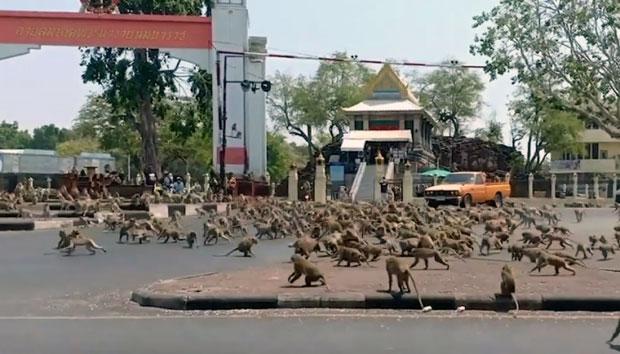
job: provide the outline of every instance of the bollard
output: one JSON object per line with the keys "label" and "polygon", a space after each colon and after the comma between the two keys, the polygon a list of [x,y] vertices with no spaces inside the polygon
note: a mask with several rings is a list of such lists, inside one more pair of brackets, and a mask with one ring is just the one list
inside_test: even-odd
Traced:
{"label": "bollard", "polygon": [[411,165],[408,160],[404,166],[405,170],[403,176],[402,197],[404,203],[409,203],[413,201],[413,178],[411,170]]}
{"label": "bollard", "polygon": [[299,182],[298,177],[298,173],[296,164],[292,164],[289,169],[288,190],[288,200],[291,201],[298,201],[298,184]]}
{"label": "bollard", "polygon": [[531,172],[528,176],[528,198],[531,199],[534,197],[534,190],[533,188],[534,176]]}
{"label": "bollard", "polygon": [[615,174],[614,173],[612,177],[613,179],[613,184],[612,199],[614,199],[615,201],[616,195],[618,185],[617,181],[618,183],[617,175]]}
{"label": "bollard", "polygon": [[557,178],[556,174],[552,174],[551,177],[551,199],[556,199],[556,186]]}
{"label": "bollard", "polygon": [[380,152],[380,150],[375,158],[376,168],[376,172],[374,188],[373,199],[376,203],[381,201],[381,189],[380,183],[384,175],[383,167],[384,159]]}
{"label": "bollard", "polygon": [[599,178],[596,174],[593,179],[594,185],[593,184],[594,192],[594,199],[597,200],[599,199]]}
{"label": "bollard", "polygon": [[315,202],[320,203],[326,203],[326,183],[327,183],[325,171],[325,160],[320,152],[316,160],[316,171],[314,185],[314,192]]}
{"label": "bollard", "polygon": [[577,198],[578,188],[578,175],[575,171],[575,173],[573,173],[573,198]]}

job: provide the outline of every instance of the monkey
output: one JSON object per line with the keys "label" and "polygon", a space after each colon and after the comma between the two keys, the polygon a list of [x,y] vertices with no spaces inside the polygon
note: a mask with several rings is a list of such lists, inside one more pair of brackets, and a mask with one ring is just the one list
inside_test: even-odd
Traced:
{"label": "monkey", "polygon": [[67,247],[69,244],[69,238],[67,234],[64,230],[60,230],[59,233],[59,238],[60,238],[56,247],[54,248],[57,249],[61,249]]}
{"label": "monkey", "polygon": [[610,253],[615,255],[615,251],[613,245],[603,244],[597,248],[600,250],[604,258],[604,260],[607,260],[608,258],[608,254]]}
{"label": "monkey", "polygon": [[577,223],[581,223],[585,214],[585,210],[579,209],[575,209],[574,212],[576,220]]}
{"label": "monkey", "polygon": [[258,239],[255,237],[246,237],[239,242],[237,247],[229,252],[224,256],[229,256],[236,251],[243,253],[244,257],[248,257],[255,256],[255,255],[252,251],[252,247],[258,243]]}
{"label": "monkey", "polygon": [[582,261],[575,257],[563,252],[553,252],[552,254],[556,256],[560,257],[566,260],[566,261],[570,266],[574,265],[578,265],[585,268],[586,266]]}
{"label": "monkey", "polygon": [[362,245],[359,249],[365,256],[369,261],[369,262],[373,262],[377,260],[382,254],[382,249],[379,247],[374,245],[366,244]]}
{"label": "monkey", "polygon": [[538,257],[536,266],[529,272],[531,273],[536,270],[541,271],[541,269],[549,265],[553,266],[555,269],[555,276],[559,275],[559,269],[562,268],[567,270],[571,272],[574,277],[576,275],[576,271],[568,265],[566,261],[561,257],[541,252]]}
{"label": "monkey", "polygon": [[45,203],[44,205],[43,212],[43,218],[50,218],[51,216],[51,211],[49,203]]}
{"label": "monkey", "polygon": [[567,227],[563,226],[554,226],[553,229],[554,232],[558,232],[565,236],[572,235],[572,233]]}
{"label": "monkey", "polygon": [[203,208],[196,208],[195,210],[197,213],[199,217],[208,217],[209,215],[209,213]]}
{"label": "monkey", "polygon": [[514,261],[519,261],[523,256],[523,252],[522,247],[515,245],[509,245],[507,249],[508,252],[511,256],[511,260]]}
{"label": "monkey", "polygon": [[388,292],[392,292],[393,278],[395,276],[401,294],[406,292],[410,293],[411,291],[409,284],[409,279],[411,279],[416,293],[419,304],[421,309],[426,309],[422,302],[421,297],[414,279],[409,269],[406,264],[395,257],[391,256],[386,259],[386,270],[388,277]]}
{"label": "monkey", "polygon": [[590,235],[588,238],[588,239],[590,243],[590,247],[593,248],[594,248],[597,242],[598,242],[598,238],[594,235]]}
{"label": "monkey", "polygon": [[350,267],[352,262],[360,266],[362,262],[368,263],[367,259],[362,252],[357,249],[353,248],[346,247],[342,247],[339,249],[338,260],[336,266],[340,266],[343,261],[347,261],[347,267]]}
{"label": "monkey", "polygon": [[608,242],[605,236],[603,235],[601,235],[598,241],[602,244],[605,245],[609,244],[608,243]]}
{"label": "monkey", "polygon": [[304,258],[309,259],[311,252],[320,252],[320,246],[319,241],[312,238],[306,236],[298,239],[290,246],[295,249],[295,254],[301,254]]}
{"label": "monkey", "polygon": [[411,266],[408,268],[414,268],[418,264],[420,259],[424,260],[425,268],[423,269],[428,270],[428,259],[433,257],[435,261],[441,264],[446,266],[446,270],[449,270],[450,268],[449,264],[443,259],[438,251],[430,249],[422,248],[416,248],[410,253],[415,259]]}
{"label": "monkey", "polygon": [[[490,255],[490,249],[492,245],[495,249],[502,249],[501,241],[499,241],[496,237],[492,236],[493,237],[484,236],[481,241],[480,246],[480,255],[486,256]],[[483,252],[484,248],[486,248],[486,253]]]}
{"label": "monkey", "polygon": [[519,240],[525,244],[533,245],[536,246],[542,243],[542,238],[540,235],[534,234],[528,231],[522,233],[522,238],[523,239]]}
{"label": "monkey", "polygon": [[325,278],[323,274],[318,267],[309,261],[298,254],[295,254],[290,258],[294,265],[293,273],[288,277],[288,282],[292,284],[303,275],[305,276],[305,287],[311,287],[312,283],[318,281],[322,285],[327,286]]}
{"label": "monkey", "polygon": [[505,264],[502,269],[501,273],[500,292],[501,296],[510,296],[513,300],[515,304],[515,311],[514,316],[516,316],[519,310],[519,305],[517,299],[515,295],[516,289],[516,285],[514,275],[511,267],[507,264]]}
{"label": "monkey", "polygon": [[405,239],[403,240],[399,240],[399,244],[401,252],[401,256],[405,256],[405,254],[409,254],[410,255],[413,250],[418,247],[418,241],[414,239]]}
{"label": "monkey", "polygon": [[188,248],[193,249],[193,246],[197,239],[197,235],[195,232],[191,232],[187,235],[186,239],[187,245],[188,243]]}
{"label": "monkey", "polygon": [[560,236],[552,234],[548,234],[544,237],[548,240],[548,243],[546,249],[549,249],[554,241],[555,241],[559,242],[562,249],[566,249],[566,246],[570,246],[568,247],[573,248],[575,247],[570,243],[568,239],[562,236]]}
{"label": "monkey", "polygon": [[20,208],[19,211],[20,216],[23,218],[29,218],[29,219],[33,218],[33,216],[32,212],[25,210],[22,208]]}
{"label": "monkey", "polygon": [[264,235],[268,236],[272,241],[275,237],[272,232],[272,226],[269,224],[261,223],[257,223],[254,225],[256,229],[256,237],[261,240]]}
{"label": "monkey", "polygon": [[536,226],[536,222],[535,218],[529,215],[523,214],[522,216],[522,220],[519,226],[524,225],[525,225],[525,227],[529,229],[532,225]]}
{"label": "monkey", "polygon": [[592,249],[589,245],[585,245],[582,243],[577,243],[576,246],[576,250],[575,257],[576,257],[581,253],[583,253],[583,259],[587,259],[588,258],[587,253],[588,253],[592,256],[594,255]]}
{"label": "monkey", "polygon": [[163,228],[158,238],[159,239],[163,239],[165,240],[161,243],[167,244],[171,237],[172,238],[174,243],[176,243],[179,241],[185,241],[186,239],[184,238],[179,230],[175,229]]}
{"label": "monkey", "polygon": [[435,245],[431,237],[427,235],[424,235],[420,237],[417,247],[422,248],[435,249]]}
{"label": "monkey", "polygon": [[66,252],[67,257],[72,254],[78,246],[84,246],[89,252],[93,256],[96,252],[96,250],[100,250],[105,253],[108,253],[104,248],[96,244],[93,239],[86,237],[82,236],[78,231],[74,231],[67,236],[68,240],[68,245],[60,250]]}
{"label": "monkey", "polygon": [[229,230],[222,230],[219,226],[208,223],[204,223],[203,226],[203,245],[206,246],[212,241],[215,240],[214,244],[217,244],[220,238],[226,239],[229,243],[232,242],[231,236]]}

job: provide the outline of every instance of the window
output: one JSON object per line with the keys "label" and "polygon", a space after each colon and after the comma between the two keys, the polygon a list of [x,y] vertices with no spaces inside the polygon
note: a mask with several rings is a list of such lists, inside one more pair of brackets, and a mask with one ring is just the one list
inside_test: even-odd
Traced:
{"label": "window", "polygon": [[475,184],[484,184],[484,180],[481,174],[477,174],[475,178]]}
{"label": "window", "polygon": [[354,123],[354,130],[364,130],[364,122],[361,120],[355,120]]}
{"label": "window", "polygon": [[586,126],[585,124],[586,129],[599,129],[599,127],[597,123],[593,122],[586,122]]}
{"label": "window", "polygon": [[587,143],[589,144],[585,144],[585,155],[584,159],[595,159],[593,160],[599,159],[599,144],[597,143],[591,143],[593,144]]}

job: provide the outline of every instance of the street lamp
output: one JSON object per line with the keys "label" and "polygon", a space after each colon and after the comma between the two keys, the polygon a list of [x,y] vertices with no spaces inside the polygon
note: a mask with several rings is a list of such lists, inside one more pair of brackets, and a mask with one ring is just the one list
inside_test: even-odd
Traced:
{"label": "street lamp", "polygon": [[[228,59],[232,57],[241,58],[245,58],[245,55],[235,54],[228,54],[225,52],[217,52],[217,67],[218,87],[223,81],[222,103],[218,112],[222,140],[220,154],[220,174],[221,186],[225,192],[226,191],[225,184],[226,179],[225,174],[225,163],[227,143],[227,138],[239,139],[243,136],[239,130],[238,132],[236,122],[232,127],[232,135],[227,135],[226,131],[227,127],[227,92],[228,84],[239,84],[244,92],[249,92],[250,90],[255,94],[259,89],[266,93],[270,92],[272,87],[272,82],[265,80],[261,81],[241,80],[227,80]],[[220,56],[224,55],[223,80],[220,80]]]}

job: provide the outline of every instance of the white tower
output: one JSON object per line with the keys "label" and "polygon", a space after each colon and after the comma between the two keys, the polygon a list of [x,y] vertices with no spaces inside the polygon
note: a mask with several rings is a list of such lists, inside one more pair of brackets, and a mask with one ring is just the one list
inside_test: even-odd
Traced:
{"label": "white tower", "polygon": [[[249,37],[248,33],[249,25],[249,17],[246,5],[246,0],[215,0],[213,12],[213,37],[215,50],[220,53],[214,59],[219,60],[220,82],[218,87],[217,72],[217,64],[215,63],[212,71],[214,75],[214,135],[214,152],[213,161],[218,172],[221,147],[221,128],[219,122],[219,110],[218,106],[223,97],[224,77],[229,81],[261,81],[265,79],[265,57],[253,57],[222,53],[227,52],[243,53],[250,52],[266,52],[267,39],[263,37]],[[227,85],[226,114],[227,118],[226,129],[227,148],[226,153],[226,172],[232,172],[236,174],[252,172],[257,176],[264,175],[267,169],[266,152],[266,114],[265,93],[260,90],[244,92],[239,83],[231,83]]]}

